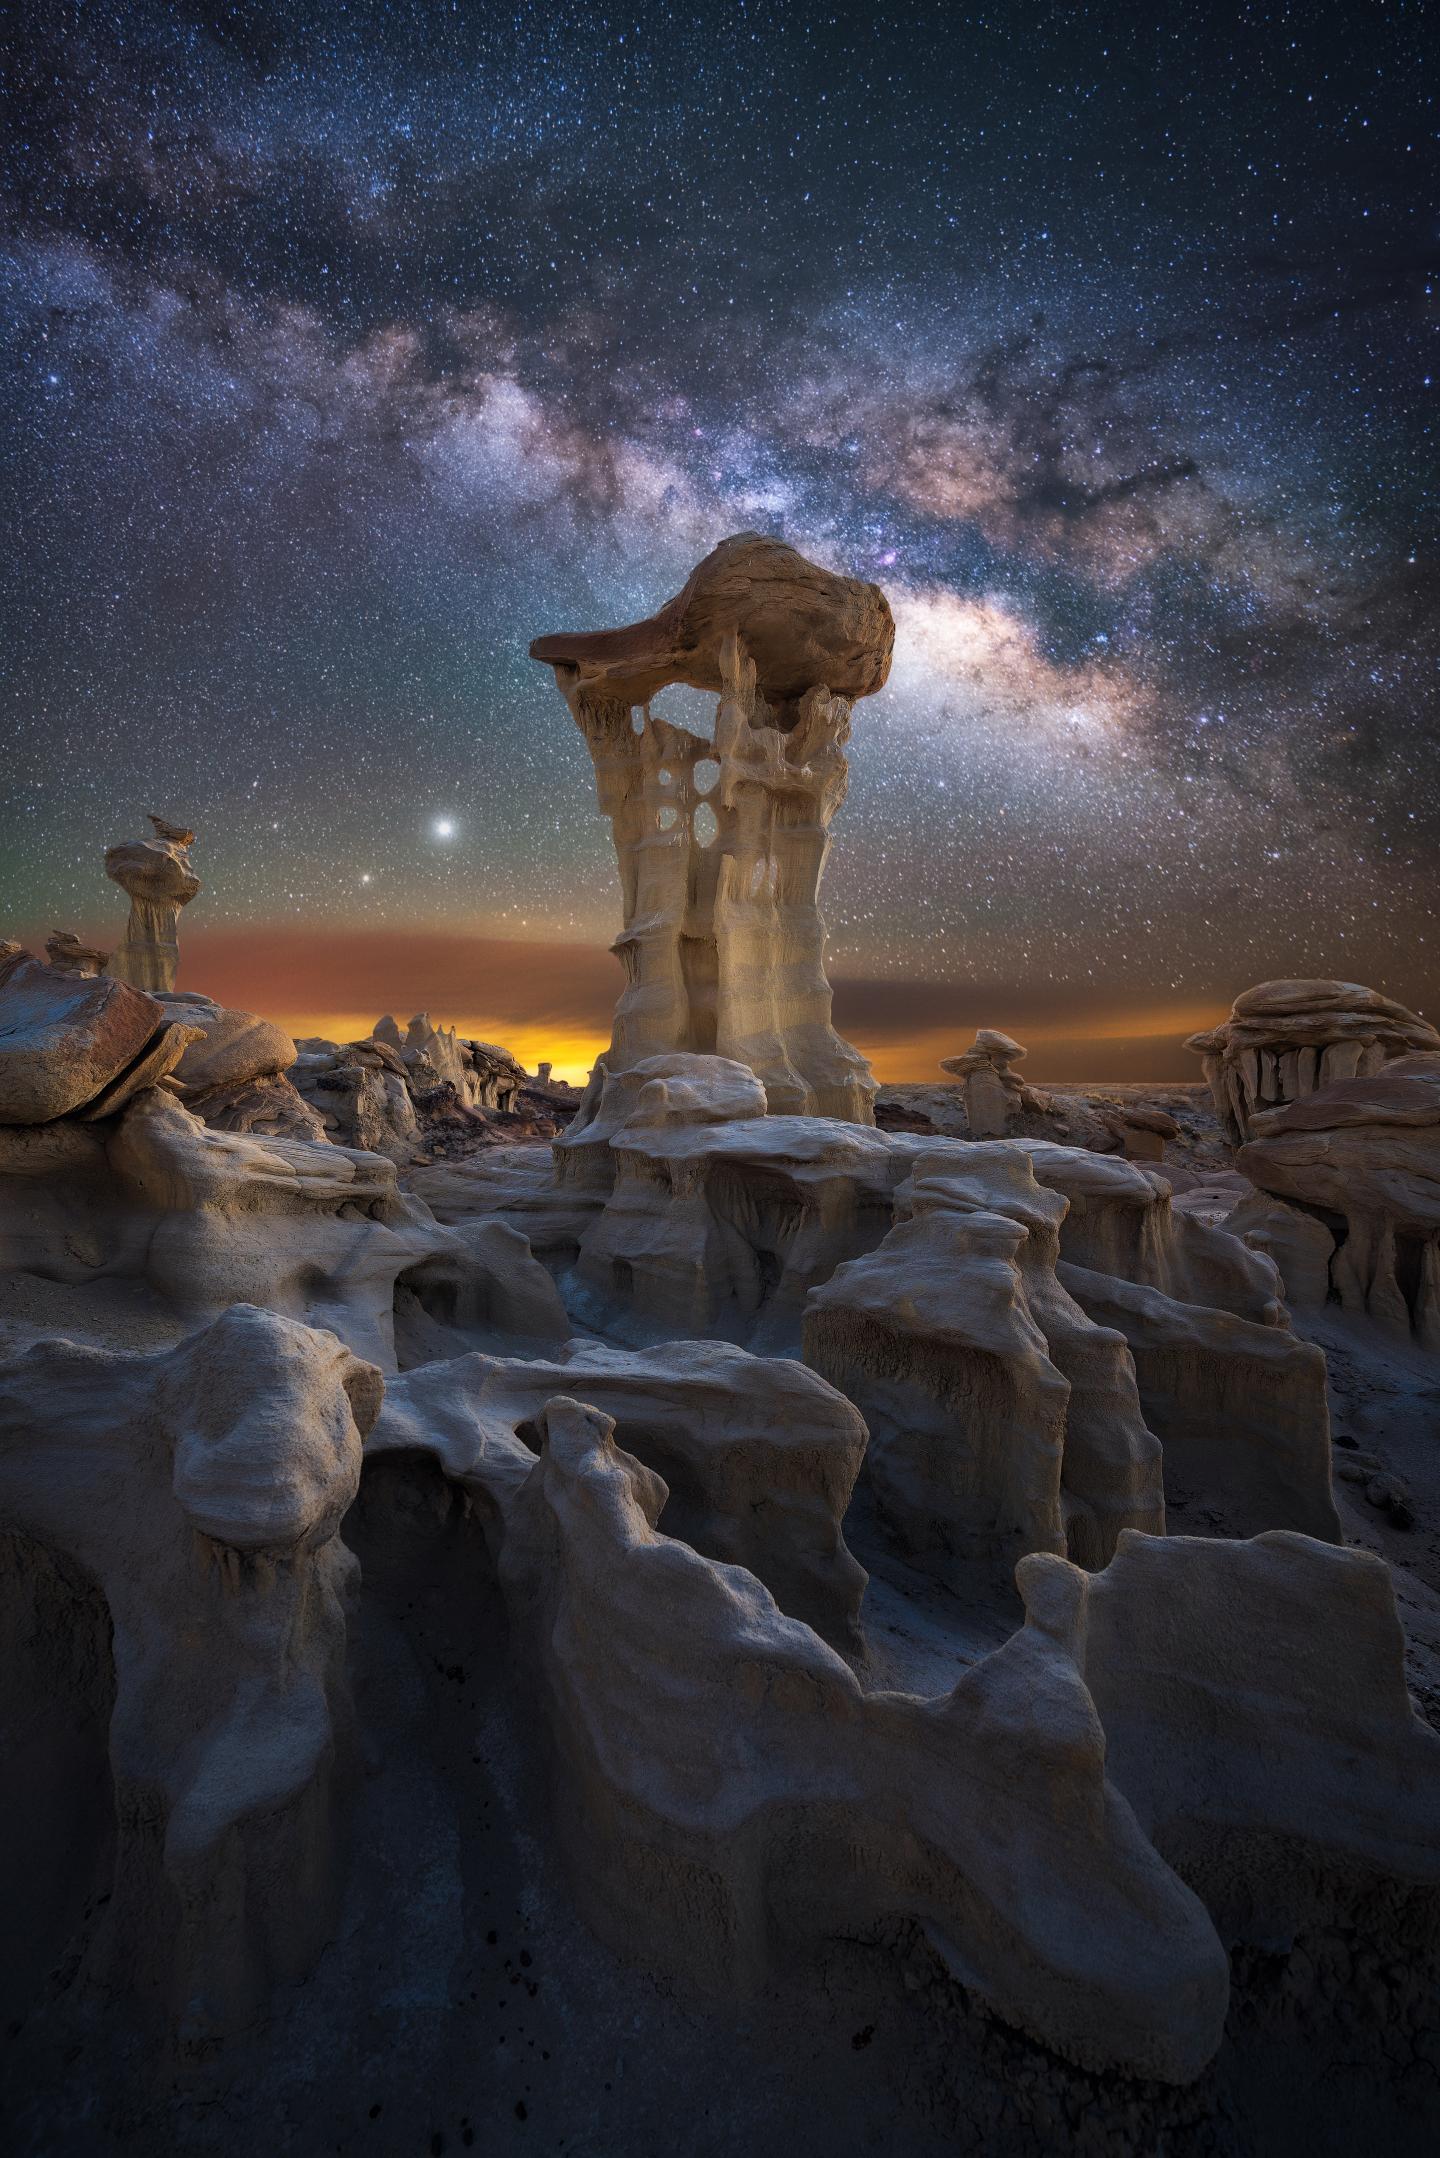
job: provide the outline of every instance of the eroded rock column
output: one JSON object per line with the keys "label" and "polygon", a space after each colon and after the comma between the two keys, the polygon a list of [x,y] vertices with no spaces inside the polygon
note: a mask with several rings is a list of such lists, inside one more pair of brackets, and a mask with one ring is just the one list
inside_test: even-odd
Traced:
{"label": "eroded rock column", "polygon": [[[536,640],[531,655],[549,663],[593,758],[599,803],[612,825],[622,889],[623,926],[614,948],[628,976],[594,1093],[576,1128],[592,1114],[607,1080],[652,1056],[677,1052],[724,1056],[749,1066],[765,1086],[769,1111],[873,1122],[874,1083],[864,1058],[833,1031],[818,894],[833,820],[848,787],[847,743],[854,700],[883,684],[894,630],[879,588],[829,575],[778,542],[740,534],[707,556],[677,599],[648,621],[620,631]],[[653,714],[648,700],[671,681],[719,690],[713,741]]]}
{"label": "eroded rock column", "polygon": [[145,991],[174,989],[178,968],[178,913],[201,889],[200,880],[190,864],[188,850],[196,834],[150,814],[156,838],[123,843],[106,850],[105,873],[128,893],[132,904],[124,938],[106,963],[106,973]]}

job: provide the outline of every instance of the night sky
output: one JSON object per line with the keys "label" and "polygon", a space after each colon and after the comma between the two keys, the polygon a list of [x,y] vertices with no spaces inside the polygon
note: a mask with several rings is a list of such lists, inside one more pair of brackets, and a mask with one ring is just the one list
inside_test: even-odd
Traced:
{"label": "night sky", "polygon": [[0,625],[0,926],[31,939],[58,924],[117,939],[125,907],[100,858],[153,810],[196,825],[203,891],[182,925],[182,981],[338,1032],[414,1008],[583,1064],[607,1031],[619,897],[585,750],[528,639],[649,613],[725,533],[759,528],[887,589],[899,630],[891,686],[856,710],[852,775],[825,889],[839,1018],[888,1076],[924,1076],[980,1022],[1029,1040],[1034,1075],[1199,1076],[1174,1042],[1258,978],[1335,973],[1438,1008],[1436,681],[1440,644],[1433,415],[1440,381],[1436,17],[1421,4],[1268,7],[890,6],[196,8],[117,4],[8,8],[8,122],[3,154],[3,621]]}

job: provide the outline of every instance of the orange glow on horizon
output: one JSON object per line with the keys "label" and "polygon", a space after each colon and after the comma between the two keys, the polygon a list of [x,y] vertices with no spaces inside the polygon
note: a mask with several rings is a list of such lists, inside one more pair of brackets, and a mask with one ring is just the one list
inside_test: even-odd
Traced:
{"label": "orange glow on horizon", "polygon": [[[494,937],[437,925],[365,930],[286,923],[182,932],[180,985],[275,1019],[294,1035],[345,1041],[365,1038],[386,1011],[403,1026],[419,1011],[463,1036],[503,1045],[531,1071],[547,1059],[558,1076],[578,1086],[608,1042],[615,1002],[624,984],[621,969],[603,944]],[[1000,1027],[1028,1047],[1025,1075],[1037,1083],[1199,1081],[1199,1061],[1182,1048],[1185,1036],[1222,1019],[1234,990],[1163,998],[1117,986],[841,977],[835,981],[835,1027],[867,1057],[880,1083],[945,1083],[940,1061],[963,1052],[978,1026]],[[22,941],[41,951],[45,932],[22,929]]]}
{"label": "orange glow on horizon", "polygon": [[[555,1078],[582,1087],[593,1063],[608,1044],[609,1034],[579,1035],[548,1026],[516,1023],[496,1016],[453,1016],[431,1012],[434,1024],[455,1030],[461,1039],[488,1042],[508,1050],[532,1075],[541,1061],[550,1061]],[[366,1039],[371,1034],[379,1015],[367,1012],[289,1012],[278,1010],[266,1015],[298,1039],[313,1036],[340,1043]],[[410,1015],[395,1014],[403,1031]]]}

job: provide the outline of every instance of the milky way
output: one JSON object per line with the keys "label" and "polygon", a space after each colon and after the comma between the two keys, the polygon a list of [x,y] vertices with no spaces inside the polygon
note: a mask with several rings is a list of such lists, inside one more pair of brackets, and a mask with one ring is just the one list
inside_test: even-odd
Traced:
{"label": "milky way", "polygon": [[1433,743],[1440,590],[1435,551],[1437,101],[1420,6],[1105,9],[745,6],[703,9],[161,8],[133,5],[20,8],[3,175],[5,589],[0,919],[101,926],[116,908],[98,860],[151,807],[197,825],[211,926],[313,925],[334,943],[398,929],[601,943],[619,922],[607,832],[594,812],[590,765],[529,637],[648,613],[726,532],[763,529],[887,588],[899,629],[891,686],[856,712],[852,783],[825,891],[836,975],[910,988],[904,1026],[943,1025],[979,997],[993,1023],[1123,1009],[1156,1035],[1266,974],[1336,972],[1432,1004],[1440,792]]}

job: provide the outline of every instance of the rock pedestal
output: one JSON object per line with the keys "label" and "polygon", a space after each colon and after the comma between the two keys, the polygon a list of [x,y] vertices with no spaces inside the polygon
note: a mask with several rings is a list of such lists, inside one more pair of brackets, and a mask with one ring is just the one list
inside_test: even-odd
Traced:
{"label": "rock pedestal", "polygon": [[[747,1065],[764,1084],[769,1111],[873,1122],[874,1083],[863,1057],[833,1031],[818,894],[831,824],[848,788],[847,743],[853,700],[882,686],[888,671],[894,624],[879,588],[828,574],[777,541],[740,534],[722,543],[694,572],[684,591],[650,620],[616,632],[537,639],[531,656],[550,664],[593,759],[600,805],[611,820],[622,883],[623,927],[614,948],[627,973],[610,1047],[593,1078],[575,1128],[591,1120],[607,1081],[657,1054],[688,1053],[726,1057]],[[720,690],[713,742],[652,713],[645,699],[674,681]]]}
{"label": "rock pedestal", "polygon": [[188,851],[196,834],[150,815],[156,836],[153,840],[126,842],[110,848],[105,855],[105,873],[128,893],[132,905],[124,939],[106,963],[106,973],[146,991],[174,989],[178,967],[178,920],[180,911],[201,889],[200,880],[190,865]]}
{"label": "rock pedestal", "polygon": [[962,1081],[968,1134],[975,1140],[1003,1137],[1012,1127],[1025,1092],[1024,1082],[1011,1068],[1028,1054],[1024,1048],[998,1029],[980,1029],[970,1049],[959,1057],[942,1060],[940,1068]]}
{"label": "rock pedestal", "polygon": [[1221,1124],[1233,1144],[1249,1139],[1256,1117],[1345,1081],[1370,1077],[1396,1058],[1440,1049],[1440,1033],[1406,1007],[1362,985],[1329,979],[1263,982],[1236,997],[1229,1019],[1214,1029],[1190,1037],[1185,1046],[1200,1056]]}

